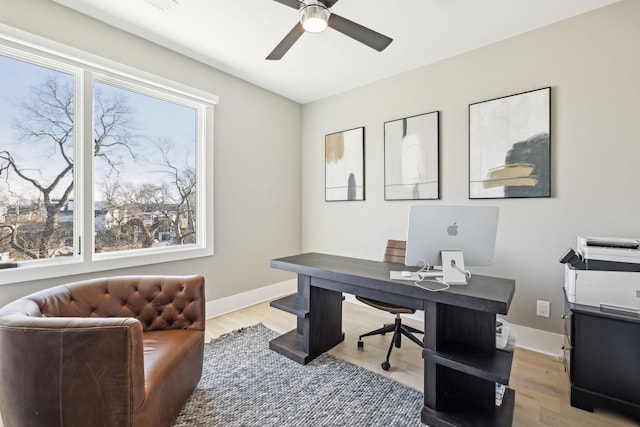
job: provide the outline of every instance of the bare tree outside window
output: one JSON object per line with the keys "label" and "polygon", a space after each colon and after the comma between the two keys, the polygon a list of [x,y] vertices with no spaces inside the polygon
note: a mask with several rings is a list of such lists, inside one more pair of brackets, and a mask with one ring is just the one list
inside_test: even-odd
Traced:
{"label": "bare tree outside window", "polygon": [[68,216],[68,205],[71,199],[73,188],[74,136],[74,76],[6,57],[0,56],[0,93],[4,94],[0,124],[0,251],[9,252],[12,258],[17,260],[46,258],[73,254],[73,216]]}
{"label": "bare tree outside window", "polygon": [[[13,114],[10,128],[14,131],[3,136],[6,142],[0,152],[0,173],[3,179],[4,216],[0,218],[0,243],[3,251],[8,251],[13,259],[40,259],[74,254],[73,224],[74,220],[73,188],[75,116],[75,81],[72,75],[20,61],[2,57],[2,74],[13,74],[2,80],[7,84],[15,84],[22,74],[25,81],[19,96],[9,101]],[[93,148],[95,156],[114,168],[122,161],[123,156],[130,156],[132,149],[130,111],[125,97],[112,96],[108,97],[96,92],[95,103],[100,107],[95,110],[96,134]]]}

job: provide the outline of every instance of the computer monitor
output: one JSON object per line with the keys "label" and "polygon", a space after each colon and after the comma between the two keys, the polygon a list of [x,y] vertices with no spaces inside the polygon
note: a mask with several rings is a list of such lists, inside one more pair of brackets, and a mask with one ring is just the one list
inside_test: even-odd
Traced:
{"label": "computer monitor", "polygon": [[415,266],[422,267],[426,264],[440,268],[442,264],[440,251],[445,250],[462,251],[465,266],[482,266],[491,265],[493,260],[496,235],[499,212],[499,207],[493,206],[430,206],[417,205],[410,206],[409,213],[405,262],[406,266]]}

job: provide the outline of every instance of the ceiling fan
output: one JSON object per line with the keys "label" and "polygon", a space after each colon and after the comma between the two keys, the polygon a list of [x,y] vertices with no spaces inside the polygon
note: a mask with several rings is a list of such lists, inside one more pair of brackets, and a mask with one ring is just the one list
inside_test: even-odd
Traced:
{"label": "ceiling fan", "polygon": [[339,0],[307,0],[303,1],[295,0],[274,0],[274,1],[299,10],[300,20],[294,27],[265,59],[270,60],[280,60],[304,32],[318,33],[324,31],[328,26],[378,51],[384,50],[392,41],[392,39],[379,33],[331,12],[330,8],[336,4]]}

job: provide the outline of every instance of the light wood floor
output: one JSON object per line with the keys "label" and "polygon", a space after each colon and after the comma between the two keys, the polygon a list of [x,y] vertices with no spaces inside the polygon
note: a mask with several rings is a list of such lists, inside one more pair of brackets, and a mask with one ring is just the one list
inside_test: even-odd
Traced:
{"label": "light wood floor", "polygon": [[[640,423],[621,415],[601,410],[591,413],[569,406],[569,380],[562,363],[549,356],[517,348],[515,352],[509,386],[516,391],[516,404],[513,422],[514,427],[542,426],[547,427],[605,427],[639,426]],[[381,369],[380,364],[385,358],[390,336],[375,336],[364,338],[365,344],[363,351],[357,348],[357,340],[359,335],[393,321],[393,316],[380,311],[347,302],[343,306],[343,331],[345,335],[345,341],[332,349],[329,353],[358,365],[394,379],[406,385],[423,391],[423,360],[419,348],[408,340],[404,340],[401,349],[394,348],[390,362],[392,367],[388,372]],[[270,307],[266,302],[222,316],[208,320],[206,326],[207,338],[213,338],[242,327],[260,323],[280,333],[288,332],[296,326],[295,316]],[[420,323],[408,320],[407,323],[422,330]]]}

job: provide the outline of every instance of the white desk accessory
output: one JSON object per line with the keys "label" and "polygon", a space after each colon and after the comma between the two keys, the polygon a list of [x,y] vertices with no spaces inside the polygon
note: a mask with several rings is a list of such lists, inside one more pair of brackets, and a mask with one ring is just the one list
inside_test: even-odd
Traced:
{"label": "white desk accessory", "polygon": [[411,281],[415,282],[429,278],[442,277],[444,272],[440,271],[415,272],[411,271],[390,271],[390,280],[398,280]]}

